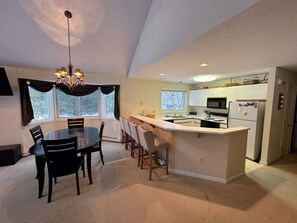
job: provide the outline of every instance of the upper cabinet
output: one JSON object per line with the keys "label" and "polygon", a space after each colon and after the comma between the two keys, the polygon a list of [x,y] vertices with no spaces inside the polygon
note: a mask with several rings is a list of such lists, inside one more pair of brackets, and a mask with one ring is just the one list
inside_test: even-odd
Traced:
{"label": "upper cabinet", "polygon": [[267,83],[262,84],[246,85],[228,87],[216,88],[197,90],[190,90],[189,93],[189,106],[206,106],[207,97],[227,97],[227,102],[232,101],[241,100],[245,100],[266,99],[267,91]]}

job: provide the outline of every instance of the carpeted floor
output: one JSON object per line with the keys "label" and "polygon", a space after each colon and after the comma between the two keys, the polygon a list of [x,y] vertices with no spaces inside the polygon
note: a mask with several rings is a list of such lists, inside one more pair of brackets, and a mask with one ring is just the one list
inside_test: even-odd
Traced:
{"label": "carpeted floor", "polygon": [[51,222],[88,223],[94,222],[107,223],[159,222],[166,223],[202,222],[227,223],[253,222],[270,223],[285,223],[296,222],[297,216],[297,154],[291,154],[270,166],[264,166],[254,165],[249,161],[246,175],[228,184],[223,184],[174,174],[166,175],[164,169],[158,169],[153,176],[153,181],[148,181],[148,169],[140,170],[137,166],[137,159],[130,158],[130,153],[124,150],[123,144],[105,142],[102,147],[106,163],[103,167],[99,160],[99,154],[94,154],[92,167],[94,184],[89,185],[87,178],[80,177],[81,195],[76,196],[75,175],[58,178],[58,182],[53,188],[53,198],[51,203],[47,204],[47,177],[45,182],[44,195],[41,199],[37,199],[37,184],[34,157],[30,156],[22,159],[14,166],[0,167],[0,223],[47,223]]}

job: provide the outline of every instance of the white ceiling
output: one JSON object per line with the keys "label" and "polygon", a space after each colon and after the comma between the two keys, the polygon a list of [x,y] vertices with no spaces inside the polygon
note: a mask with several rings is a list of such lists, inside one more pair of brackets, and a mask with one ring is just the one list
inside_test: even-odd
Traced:
{"label": "white ceiling", "polygon": [[[265,72],[271,67],[280,66],[297,71],[297,0],[225,0],[221,1],[211,0],[88,0],[81,1],[77,0],[1,0],[0,6],[0,25],[1,29],[0,42],[0,65],[6,66],[52,70],[68,63],[66,19],[63,14],[64,10],[69,9],[73,14],[71,21],[72,64],[75,68],[79,67],[88,74],[101,74],[155,80],[189,83],[193,83],[193,76],[200,74],[215,74],[220,79]],[[202,62],[210,63],[208,67],[199,67]],[[160,73],[166,74],[161,78]]]}

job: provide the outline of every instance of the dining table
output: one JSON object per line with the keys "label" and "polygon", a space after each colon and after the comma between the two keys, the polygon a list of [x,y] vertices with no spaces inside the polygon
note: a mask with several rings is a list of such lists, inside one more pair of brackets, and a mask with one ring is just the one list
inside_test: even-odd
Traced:
{"label": "dining table", "polygon": [[[58,130],[51,132],[44,137],[45,141],[46,140],[67,139],[76,136],[77,138],[77,150],[78,154],[86,155],[87,159],[87,171],[90,185],[92,183],[91,160],[91,148],[95,146],[99,141],[99,136],[98,129],[94,127],[85,127],[83,128],[79,128],[69,129],[67,128]],[[38,198],[41,198],[43,193],[44,181],[45,174],[44,171],[46,162],[44,149],[42,143],[43,142],[39,142],[30,147],[29,152],[30,154],[35,155],[35,159],[37,171],[38,187]]]}

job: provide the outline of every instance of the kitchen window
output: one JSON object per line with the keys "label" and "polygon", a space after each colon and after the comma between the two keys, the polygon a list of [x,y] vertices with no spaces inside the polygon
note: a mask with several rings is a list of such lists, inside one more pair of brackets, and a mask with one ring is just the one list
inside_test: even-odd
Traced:
{"label": "kitchen window", "polygon": [[187,91],[181,90],[162,90],[161,93],[161,111],[183,111],[185,110],[186,92]]}

